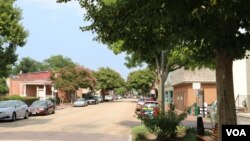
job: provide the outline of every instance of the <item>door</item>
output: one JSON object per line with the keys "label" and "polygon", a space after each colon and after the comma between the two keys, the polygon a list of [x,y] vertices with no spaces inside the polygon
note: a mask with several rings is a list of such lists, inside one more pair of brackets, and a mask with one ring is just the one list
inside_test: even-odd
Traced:
{"label": "door", "polygon": [[38,90],[38,94],[37,95],[40,99],[41,100],[45,100],[45,94],[43,90]]}

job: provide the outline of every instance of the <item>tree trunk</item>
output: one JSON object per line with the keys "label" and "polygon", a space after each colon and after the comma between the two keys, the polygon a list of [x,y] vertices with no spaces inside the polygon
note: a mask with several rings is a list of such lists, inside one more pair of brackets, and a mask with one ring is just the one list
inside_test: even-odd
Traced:
{"label": "tree trunk", "polygon": [[159,81],[157,82],[159,82],[158,87],[158,99],[160,110],[162,111],[163,108],[164,110],[163,106],[165,105],[162,105],[162,97],[165,95],[162,95],[162,84],[161,86],[162,81],[161,74],[157,74],[157,77]]}
{"label": "tree trunk", "polygon": [[235,107],[234,93],[233,82],[233,77],[232,68],[233,60],[231,57],[224,54],[217,54],[216,59],[216,74],[217,94],[217,101],[218,107],[217,112],[218,116],[219,134],[219,141],[222,141],[222,130],[221,125],[227,125],[231,124],[233,125],[237,124],[236,114]]}

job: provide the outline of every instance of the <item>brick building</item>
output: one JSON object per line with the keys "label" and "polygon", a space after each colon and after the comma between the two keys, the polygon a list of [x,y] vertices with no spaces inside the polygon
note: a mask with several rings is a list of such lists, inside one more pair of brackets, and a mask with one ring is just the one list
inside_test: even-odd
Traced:
{"label": "brick building", "polygon": [[52,72],[48,71],[44,71],[46,72],[37,72],[24,74],[20,74],[12,77],[8,79],[7,83],[9,87],[9,94],[10,96],[13,95],[25,96],[38,97],[41,99],[45,99],[53,97],[52,88],[52,82],[50,79],[51,74],[52,76]]}
{"label": "brick building", "polygon": [[[213,101],[217,100],[216,87],[216,82],[215,71],[205,68],[199,69],[193,70],[195,71],[189,70],[184,70],[183,68],[175,71],[171,73],[166,85],[167,95],[165,96],[167,99],[171,99],[174,104],[176,109],[183,110],[188,107],[193,105],[195,103],[201,103],[202,95],[203,92],[204,96],[204,103],[210,104]],[[200,85],[199,91],[198,89],[193,89],[193,84],[195,83]]]}

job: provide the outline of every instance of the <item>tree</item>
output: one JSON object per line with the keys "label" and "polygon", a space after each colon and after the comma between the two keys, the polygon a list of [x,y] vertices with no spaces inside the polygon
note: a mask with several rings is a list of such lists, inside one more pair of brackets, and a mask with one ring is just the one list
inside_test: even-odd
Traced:
{"label": "tree", "polygon": [[[157,75],[159,88],[159,94],[160,92],[159,101],[165,102],[162,100],[163,94],[163,85],[159,85],[165,82],[169,72],[177,69],[188,63],[190,59],[184,59],[180,60],[180,56],[175,59],[169,59],[175,47],[178,45],[178,50],[182,50],[180,47],[186,46],[172,33],[172,28],[167,21],[165,12],[166,6],[164,6],[159,2],[143,1],[145,2],[129,0],[124,1],[114,0],[98,0],[94,1],[82,0],[78,0],[81,6],[86,9],[85,20],[90,21],[91,25],[80,28],[84,31],[92,31],[97,33],[96,40],[100,41],[108,46],[115,53],[126,52],[128,55],[126,59],[128,60],[127,67],[133,67],[145,63],[153,70],[155,70]],[[66,2],[70,0],[58,0],[58,2]],[[164,105],[162,104],[162,108],[164,111]],[[180,53],[181,56],[185,55]],[[164,60],[165,63],[161,64]],[[170,61],[174,60],[174,62]]]}
{"label": "tree", "polygon": [[102,96],[104,97],[105,93],[106,95],[109,90],[114,90],[115,88],[119,88],[123,86],[125,86],[125,82],[124,80],[119,73],[112,69],[107,67],[106,68],[102,67],[103,68],[99,68],[98,71],[95,72],[95,77],[97,81],[97,84],[96,89],[100,89],[101,91]]}
{"label": "tree", "polygon": [[152,89],[152,85],[155,81],[155,77],[156,79],[154,72],[151,71],[147,69],[143,70],[140,70],[132,72],[128,75],[127,84],[127,86],[130,90],[134,89],[142,93],[138,93],[144,95],[149,94],[151,87]]}
{"label": "tree", "polygon": [[212,59],[216,66],[217,100],[218,106],[218,110],[219,140],[222,140],[221,135],[221,124],[237,124],[234,97],[233,77],[232,68],[233,61],[236,59],[243,59],[246,55],[246,50],[250,50],[250,34],[249,30],[250,26],[250,2],[246,0],[236,1],[222,1],[216,0],[204,1],[200,0],[194,1],[190,0],[182,1],[167,0],[165,4],[169,6],[168,11],[168,19],[172,22],[175,27],[174,33],[175,33],[184,41],[194,43],[194,48],[198,50],[198,54],[195,56],[197,60],[206,64],[208,59]]}
{"label": "tree", "polygon": [[123,95],[128,91],[126,87],[124,86],[117,88],[114,89],[115,94],[118,95]]}
{"label": "tree", "polygon": [[25,57],[23,58],[22,58],[20,62],[15,66],[14,67],[12,71],[14,71],[11,73],[15,74],[22,73],[25,73],[23,74],[31,72],[44,71],[39,68],[42,68],[43,64],[29,57]]}
{"label": "tree", "polygon": [[[213,66],[215,63],[216,72],[218,107],[219,136],[221,141],[221,124],[236,124],[236,117],[234,101],[234,95],[232,73],[232,64],[233,60],[243,58],[247,49],[249,49],[249,30],[250,2],[246,0],[236,1],[204,0],[176,0],[152,1],[128,0],[124,1],[114,0],[100,0],[90,2],[87,0],[79,0],[80,4],[87,10],[86,20],[92,21],[91,25],[82,29],[85,30],[91,30],[97,33],[97,38],[105,43],[112,44],[120,40],[124,41],[123,48],[130,53],[135,52],[139,54],[143,54],[149,51],[154,52],[155,48],[164,50],[170,46],[174,47],[175,43],[182,45],[185,44],[189,47],[189,49],[196,52],[192,59],[198,62],[196,65]],[[148,39],[148,44],[138,41],[147,41],[144,39]],[[172,35],[169,41],[166,35]],[[129,46],[129,43],[135,43],[135,46]],[[61,2],[70,0],[58,0]],[[241,33],[240,29],[244,30]]]}
{"label": "tree", "polygon": [[[69,67],[67,67],[62,69],[58,72],[55,73],[58,75],[53,75],[52,79],[55,87],[57,89],[63,91],[68,95],[72,96],[72,94],[76,94],[75,93],[78,88],[88,88],[93,89],[94,85],[95,87],[96,82],[95,78],[93,76],[92,71],[82,67],[73,67],[75,68]],[[72,98],[71,100],[73,100]]]}
{"label": "tree", "polygon": [[68,67],[72,67],[72,68],[76,67],[76,65],[70,58],[62,56],[63,55],[54,55],[56,56],[52,56],[49,58],[44,60],[43,63],[43,64],[47,65],[47,66],[55,71],[57,71],[63,68]]}
{"label": "tree", "polygon": [[0,78],[0,96],[3,96],[7,94],[9,90],[7,85],[6,80],[5,78]]}
{"label": "tree", "polygon": [[22,13],[20,8],[14,7],[15,0],[10,0],[6,1],[4,0],[0,0],[0,61],[0,78],[7,76],[10,69],[10,65],[12,65],[16,62],[17,58],[17,56],[15,52],[17,47],[21,47],[25,45],[26,39],[28,35],[28,33],[24,28],[20,22],[22,17],[21,16]]}

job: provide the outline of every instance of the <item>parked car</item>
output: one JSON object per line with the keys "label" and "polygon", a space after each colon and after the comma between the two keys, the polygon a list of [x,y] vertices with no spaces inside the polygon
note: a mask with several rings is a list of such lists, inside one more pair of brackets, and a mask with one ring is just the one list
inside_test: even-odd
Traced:
{"label": "parked car", "polygon": [[138,100],[136,106],[136,111],[135,109],[136,114],[140,114],[140,113],[145,102],[150,100],[150,98],[144,97],[139,99]]}
{"label": "parked car", "polygon": [[101,96],[95,96],[98,100],[99,103],[103,102],[103,97]]}
{"label": "parked car", "polygon": [[4,101],[0,101],[0,120],[9,120],[14,121],[19,118],[22,118],[27,119],[29,115],[28,109],[28,105],[23,102],[24,101],[18,100],[8,100]]}
{"label": "parked car", "polygon": [[140,116],[142,117],[151,119],[157,116],[158,116],[159,112],[159,105],[157,101],[146,101],[143,106],[141,111],[141,115]]}
{"label": "parked car", "polygon": [[112,95],[105,95],[104,100],[105,101],[113,101],[114,99]]}
{"label": "parked car", "polygon": [[118,99],[122,99],[122,96],[118,95],[117,97]]}
{"label": "parked car", "polygon": [[73,106],[76,107],[88,106],[88,101],[84,98],[80,98],[78,99],[74,102]]}
{"label": "parked car", "polygon": [[32,115],[45,115],[54,114],[55,112],[55,105],[52,101],[48,100],[37,100],[35,101],[30,105],[29,110],[29,114]]}
{"label": "parked car", "polygon": [[89,96],[87,99],[88,104],[98,104],[99,102],[97,98],[98,97],[93,96]]}

